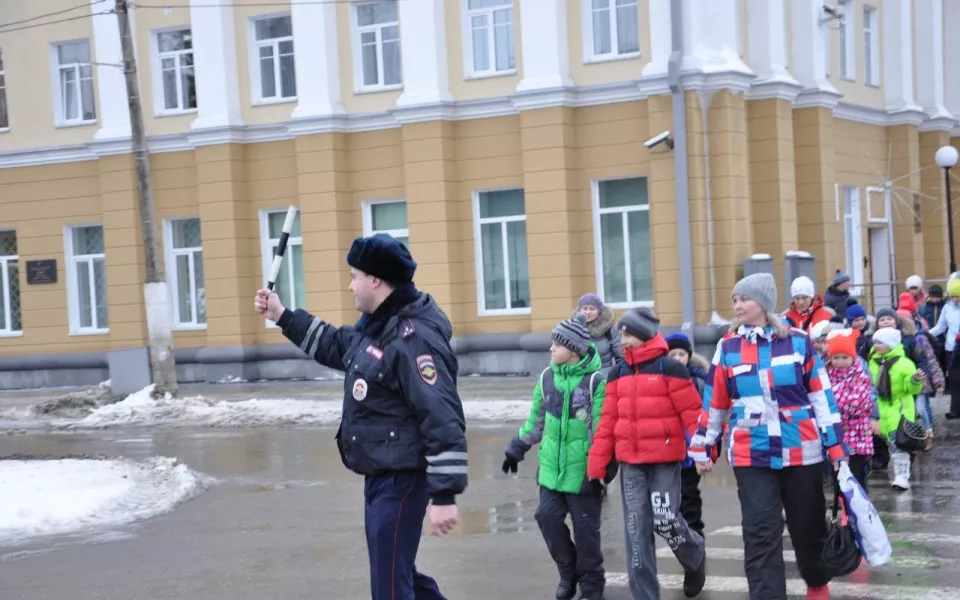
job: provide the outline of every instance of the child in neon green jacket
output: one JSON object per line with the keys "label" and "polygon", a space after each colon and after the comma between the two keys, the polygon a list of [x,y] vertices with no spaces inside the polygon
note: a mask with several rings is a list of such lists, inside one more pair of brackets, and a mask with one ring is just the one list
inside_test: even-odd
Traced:
{"label": "child in neon green jacket", "polygon": [[893,328],[885,328],[877,331],[873,336],[873,347],[869,359],[869,365],[873,382],[877,392],[880,417],[877,434],[888,440],[894,469],[894,479],[891,484],[894,488],[904,491],[909,489],[910,467],[910,455],[900,450],[893,441],[902,416],[913,423],[917,419],[915,396],[922,391],[926,375],[905,354],[900,330]]}
{"label": "child in neon green jacket", "polygon": [[[534,444],[540,442],[538,480],[540,486],[539,503],[535,516],[549,551],[558,568],[560,580],[556,596],[560,600],[574,598],[579,584],[584,600],[602,599],[605,579],[600,541],[600,518],[603,496],[602,486],[591,485],[586,478],[586,463],[595,425],[600,419],[605,392],[601,358],[591,339],[584,315],[578,313],[574,318],[560,323],[551,334],[551,364],[542,373],[534,389],[531,411],[528,419],[508,445],[502,471],[516,473],[519,463]],[[572,517],[574,542],[565,522],[568,513]]]}

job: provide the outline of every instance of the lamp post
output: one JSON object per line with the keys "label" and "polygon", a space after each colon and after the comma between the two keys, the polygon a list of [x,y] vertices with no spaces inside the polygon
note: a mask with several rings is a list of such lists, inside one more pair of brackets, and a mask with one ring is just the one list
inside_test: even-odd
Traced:
{"label": "lamp post", "polygon": [[944,170],[946,197],[946,207],[948,231],[948,236],[950,263],[950,273],[951,275],[957,271],[957,266],[955,256],[955,252],[952,215],[951,194],[950,169],[955,166],[960,158],[960,154],[957,149],[950,145],[946,145],[938,149],[935,156],[935,160],[938,166]]}

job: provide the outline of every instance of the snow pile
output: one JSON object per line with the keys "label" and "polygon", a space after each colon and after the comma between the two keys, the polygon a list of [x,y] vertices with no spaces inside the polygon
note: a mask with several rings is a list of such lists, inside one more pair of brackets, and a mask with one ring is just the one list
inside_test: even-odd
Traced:
{"label": "snow pile", "polygon": [[94,387],[85,390],[70,392],[56,398],[38,404],[31,407],[32,412],[38,415],[73,417],[79,417],[103,405],[120,400],[122,398],[113,394],[110,379]]}
{"label": "snow pile", "polygon": [[[231,428],[302,425],[336,425],[341,417],[341,403],[337,401],[318,401],[287,399],[253,399],[235,402],[215,401],[202,397],[173,398],[169,396],[157,399],[152,397],[150,386],[117,403],[102,406],[78,421],[60,424],[69,429],[107,428],[112,427],[165,425]],[[467,421],[514,422],[526,419],[530,409],[530,401],[485,400],[463,402]]]}
{"label": "snow pile", "polygon": [[61,460],[0,460],[0,543],[19,542],[39,536],[67,534],[122,525],[168,512],[179,503],[196,495],[204,488],[208,480],[172,458],[158,457],[141,461],[65,459]]}

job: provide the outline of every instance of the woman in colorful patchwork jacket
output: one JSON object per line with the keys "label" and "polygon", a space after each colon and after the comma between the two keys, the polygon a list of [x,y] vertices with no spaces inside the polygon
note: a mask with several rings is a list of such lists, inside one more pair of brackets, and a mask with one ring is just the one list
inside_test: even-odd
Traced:
{"label": "woman in colorful patchwork jacket", "polygon": [[739,281],[733,289],[733,306],[736,318],[728,334],[719,342],[706,383],[702,413],[689,452],[702,474],[711,471],[710,451],[720,435],[726,418],[730,417],[727,453],[736,477],[741,508],[745,549],[745,564],[750,600],[787,600],[782,536],[784,511],[800,574],[806,583],[808,600],[828,600],[831,575],[823,566],[821,557],[828,533],[822,481],[822,464],[825,453],[838,469],[840,461],[846,460],[841,417],[825,370],[808,336],[800,331],[786,328],[774,312],[777,302],[776,284],[772,274],[753,274]]}

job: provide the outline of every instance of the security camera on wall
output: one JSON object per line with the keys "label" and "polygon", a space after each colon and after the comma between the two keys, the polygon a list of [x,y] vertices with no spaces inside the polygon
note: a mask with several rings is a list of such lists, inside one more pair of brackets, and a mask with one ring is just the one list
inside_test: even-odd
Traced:
{"label": "security camera on wall", "polygon": [[674,145],[674,141],[670,136],[670,130],[667,130],[647,140],[644,145],[647,149],[651,149],[662,143],[665,143],[669,149],[673,149]]}

